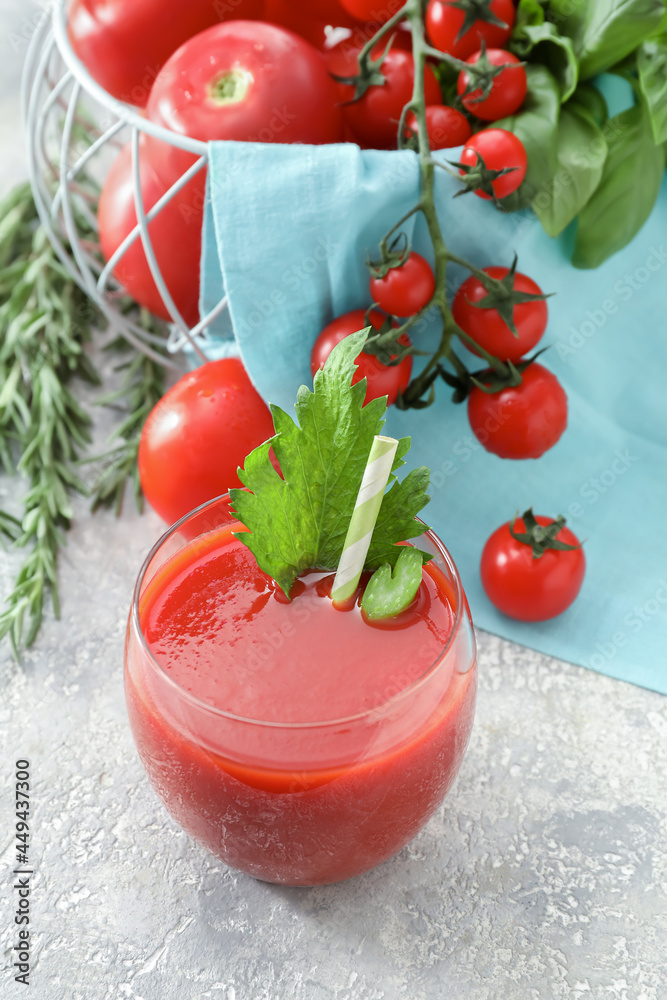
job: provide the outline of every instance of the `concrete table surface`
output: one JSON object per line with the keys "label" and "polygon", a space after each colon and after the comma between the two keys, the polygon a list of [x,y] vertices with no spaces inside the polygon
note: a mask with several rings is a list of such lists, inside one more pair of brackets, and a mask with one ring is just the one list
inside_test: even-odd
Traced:
{"label": "concrete table surface", "polygon": [[[120,520],[105,512],[92,516],[81,500],[61,563],[62,619],[48,619],[34,648],[17,665],[5,644],[0,650],[0,835],[4,888],[0,896],[3,1000],[29,995],[37,1000],[191,1000],[497,1000],[666,1000],[667,990],[667,699],[480,633],[480,688],[475,729],[460,775],[444,806],[416,839],[395,858],[364,877],[322,889],[291,889],[266,885],[233,872],[188,840],[167,815],[148,783],[133,746],[122,696],[122,648],[131,588],[144,555],[162,530],[156,516],[134,514],[129,499]],[[0,0],[1,191],[25,174],[16,98],[21,61],[36,8],[13,0]],[[32,771],[32,966],[29,990],[13,979],[16,893],[11,887],[15,855],[13,803],[14,761],[27,757]],[[18,563],[16,554],[0,552],[0,596],[7,594]],[[0,506],[13,507],[21,495],[22,483],[0,478]],[[100,449],[111,426],[108,413],[99,412],[95,440]]]}

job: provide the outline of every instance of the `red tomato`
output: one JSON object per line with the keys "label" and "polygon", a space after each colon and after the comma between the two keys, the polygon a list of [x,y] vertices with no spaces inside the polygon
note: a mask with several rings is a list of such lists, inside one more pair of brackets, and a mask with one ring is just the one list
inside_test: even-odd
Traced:
{"label": "red tomato", "polygon": [[426,15],[426,26],[429,37],[435,47],[460,59],[465,59],[480,48],[482,39],[488,48],[502,47],[509,37],[515,20],[515,10],[512,0],[491,0],[490,11],[506,24],[505,28],[478,19],[460,38],[458,37],[465,19],[465,12],[451,0],[429,0]]}
{"label": "red tomato", "polygon": [[430,264],[419,254],[412,251],[403,266],[391,268],[384,278],[370,278],[370,292],[373,302],[377,303],[387,314],[404,317],[413,316],[430,301],[435,292],[435,279]]}
{"label": "red tomato", "polygon": [[169,390],[149,415],[141,436],[138,458],[141,485],[148,502],[163,519],[170,524],[201,504],[241,485],[236,472],[251,451],[274,434],[273,423],[269,409],[253,386],[240,359],[231,358],[208,363],[186,375]]}
{"label": "red tomato", "polygon": [[[413,363],[412,356],[407,356],[398,366],[389,366],[382,364],[376,356],[362,352],[356,360],[358,367],[351,384],[367,379],[366,403],[376,398],[388,396],[387,406],[395,403],[399,393],[404,391],[410,381]],[[368,325],[365,310],[361,309],[349,312],[339,317],[326,326],[315,341],[311,356],[311,370],[313,375],[324,365],[334,347],[344,338]],[[371,313],[370,323],[378,330],[386,318],[377,313]],[[398,341],[406,346],[410,346],[410,339],[403,334]]]}
{"label": "red tomato", "polygon": [[162,0],[71,0],[68,6],[68,35],[75,52],[97,82],[116,98],[143,107],[147,102],[152,84],[161,67],[176,49],[187,40],[210,26],[232,18],[261,19],[263,15],[263,0],[184,0],[169,0],[168,13]]}
{"label": "red tomato", "polygon": [[[474,135],[466,143],[460,158],[461,163],[473,166],[477,163],[477,152],[488,169],[497,170],[512,168],[511,172],[498,177],[491,185],[498,200],[506,197],[518,188],[525,177],[527,166],[527,158],[525,148],[519,138],[507,130],[496,128],[488,128]],[[482,191],[478,190],[473,193],[486,200],[491,197]]]}
{"label": "red tomato", "polygon": [[[469,121],[462,113],[455,109],[441,104],[436,104],[426,107],[426,122],[429,145],[432,150],[447,149],[463,145],[471,137],[471,129]],[[406,135],[418,134],[418,121],[414,112],[410,112],[406,119]]]}
{"label": "red tomato", "polygon": [[319,3],[310,4],[302,10],[291,0],[266,0],[266,21],[288,29],[304,38],[321,51],[330,47],[329,37],[332,28],[343,28],[349,31],[359,27],[359,23],[346,12],[336,0],[323,0]]}
{"label": "red tomato", "polygon": [[[168,60],[155,81],[147,108],[148,117],[178,134],[205,141],[222,140],[320,144],[340,141],[342,133],[342,116],[337,104],[337,92],[319,52],[302,38],[273,24],[233,21],[215,26],[189,40]],[[146,142],[155,150],[154,163],[161,157],[160,173],[179,176],[195,159],[193,155],[149,137]]]}
{"label": "red tomato", "polygon": [[[148,230],[160,269],[172,298],[188,325],[193,326],[199,321],[198,296],[205,178],[203,172],[195,178],[149,223]],[[108,260],[137,223],[134,195],[131,149],[128,143],[121,151],[114,162],[104,182],[98,208],[99,236],[104,259]],[[154,281],[139,237],[126,252],[114,270],[114,275],[132,297],[140,304],[159,317],[169,321],[170,316]],[[147,214],[169,187],[157,175],[143,142],[140,146],[140,173],[144,209]]]}
{"label": "red tomato", "polygon": [[[455,322],[485,350],[501,360],[517,362],[534,348],[544,334],[548,319],[548,309],[546,300],[537,300],[514,305],[513,318],[519,337],[514,335],[496,309],[482,308],[476,306],[488,293],[479,279],[471,275],[458,289],[453,301],[452,309]],[[514,280],[514,290],[530,294],[542,294],[540,287],[526,275],[516,272]],[[507,276],[509,269],[502,267],[488,267],[483,270],[491,277],[501,280]],[[473,353],[479,353],[466,344]]]}
{"label": "red tomato", "polygon": [[404,0],[339,0],[348,13],[361,21],[370,21],[378,24],[383,24],[404,5]]}
{"label": "red tomato", "polygon": [[506,388],[492,395],[474,386],[468,401],[468,416],[473,433],[488,451],[502,458],[517,459],[538,458],[557,443],[566,428],[568,410],[567,397],[556,376],[537,363],[533,363],[523,372],[523,381],[519,386]]}
{"label": "red tomato", "polygon": [[[384,61],[381,70],[387,81],[382,85],[371,86],[360,100],[347,104],[355,94],[352,85],[338,84],[339,99],[343,104],[343,113],[346,123],[358,141],[367,147],[384,148],[396,148],[399,122],[404,107],[411,100],[414,83],[414,62],[412,53],[401,48],[392,47]],[[347,77],[355,75],[358,70],[357,58],[362,46],[343,42],[331,51],[326,58],[330,72],[337,76]],[[439,85],[431,68],[426,65],[424,75],[426,105],[442,103],[442,97]],[[382,43],[374,48],[373,57],[377,59],[384,49]]]}
{"label": "red tomato", "polygon": [[[462,98],[462,103],[470,113],[485,121],[494,121],[510,115],[517,111],[525,99],[527,91],[527,79],[525,70],[518,58],[511,53],[501,49],[489,49],[486,53],[488,60],[494,67],[509,64],[511,68],[506,69],[493,79],[491,91],[488,97],[479,101],[482,92],[479,88]],[[458,78],[457,89],[459,96],[463,95],[472,80],[466,71],[461,71]],[[478,52],[466,60],[469,64],[474,65],[482,55]]]}
{"label": "red tomato", "polygon": [[[500,611],[513,618],[524,621],[543,621],[554,617],[565,611],[575,600],[582,586],[586,565],[585,557],[582,548],[562,551],[549,549],[537,559],[533,558],[531,547],[513,538],[510,532],[510,522],[506,522],[491,535],[484,548],[481,561],[481,580],[487,596]],[[555,536],[558,540],[570,545],[579,545],[578,539],[566,526]],[[537,515],[536,520],[542,526],[552,525],[553,519]],[[518,534],[525,531],[524,520],[517,518],[514,529]]]}

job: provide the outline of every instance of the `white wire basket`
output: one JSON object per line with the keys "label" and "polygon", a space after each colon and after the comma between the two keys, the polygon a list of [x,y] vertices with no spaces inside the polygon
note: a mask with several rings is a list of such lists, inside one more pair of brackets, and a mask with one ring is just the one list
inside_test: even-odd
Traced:
{"label": "white wire basket", "polygon": [[[136,240],[141,240],[151,273],[171,320],[167,349],[172,355],[188,345],[205,362],[206,329],[227,307],[226,296],[194,327],[189,326],[177,308],[162,275],[147,226],[191,179],[207,167],[207,143],[175,134],[145,119],[135,108],[112,97],[95,81],[73,51],[67,34],[65,0],[55,0],[50,16],[43,18],[32,37],[23,73],[21,100],[28,150],[29,177],[39,217],[62,264],[85,293],[100,307],[112,326],[135,347],[162,364],[176,368],[177,364],[164,359],[165,340],[134,322],[121,308],[126,294],[112,275],[115,268]],[[97,236],[98,231],[96,195],[80,180],[84,174],[101,183],[118,151],[129,140],[131,144],[133,181],[137,224],[106,263],[103,258]],[[143,132],[197,156],[197,160],[146,213],[144,209],[140,180],[139,142]]]}

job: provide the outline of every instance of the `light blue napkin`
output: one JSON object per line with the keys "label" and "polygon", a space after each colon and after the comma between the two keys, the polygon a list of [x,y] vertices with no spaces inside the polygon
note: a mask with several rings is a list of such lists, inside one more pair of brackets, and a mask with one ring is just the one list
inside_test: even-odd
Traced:
{"label": "light blue napkin", "polygon": [[[484,451],[470,432],[465,406],[455,406],[444,383],[438,384],[436,405],[422,411],[388,412],[387,433],[413,436],[410,465],[428,464],[434,472],[427,519],[448,546],[460,568],[476,625],[525,645],[609,675],[667,693],[667,327],[667,188],[647,225],[628,248],[595,271],[576,271],[568,261],[568,234],[559,240],[548,239],[532,213],[505,216],[472,194],[452,201],[459,184],[442,171],[437,171],[437,201],[448,247],[479,265],[510,265],[516,250],[520,268],[556,297],[549,300],[550,320],[544,343],[553,345],[543,362],[558,375],[570,398],[569,429],[555,448],[538,461],[506,462]],[[212,306],[221,295],[221,269],[231,311],[212,335],[208,350],[212,357],[237,349],[261,395],[291,411],[298,385],[311,382],[309,360],[312,343],[325,324],[340,313],[368,305],[367,252],[375,253],[379,239],[418,200],[418,160],[412,152],[361,151],[354,145],[312,147],[226,143],[211,145],[210,194],[203,257],[202,306]],[[579,600],[562,617],[542,624],[521,624],[499,614],[486,598],[479,580],[479,561],[485,540],[499,524],[531,505],[545,515],[565,514],[574,532],[586,541],[587,575]],[[416,249],[427,256],[430,244],[422,221],[413,219],[403,227]],[[420,349],[433,346],[436,329],[427,322],[413,339]],[[449,275],[452,293],[467,274],[452,266]]]}

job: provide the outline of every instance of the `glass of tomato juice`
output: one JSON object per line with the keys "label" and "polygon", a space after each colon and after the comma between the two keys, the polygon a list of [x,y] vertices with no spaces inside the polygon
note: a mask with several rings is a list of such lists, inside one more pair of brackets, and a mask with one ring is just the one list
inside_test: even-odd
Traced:
{"label": "glass of tomato juice", "polygon": [[333,574],[313,571],[297,579],[288,601],[276,583],[259,569],[252,553],[232,533],[241,530],[226,495],[199,508],[172,527],[151,551],[137,580],[127,632],[124,682],[130,722],[139,753],[153,786],[174,819],[193,838],[232,867],[269,883],[310,886],[335,882],[365,872],[398,852],[423,826],[441,804],[460,767],[472,727],[476,692],[475,640],[468,607],[454,562],[431,530],[418,538],[419,547],[431,553],[416,600],[399,617],[369,625],[356,603],[347,610],[336,610],[329,597]]}

